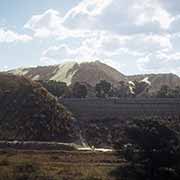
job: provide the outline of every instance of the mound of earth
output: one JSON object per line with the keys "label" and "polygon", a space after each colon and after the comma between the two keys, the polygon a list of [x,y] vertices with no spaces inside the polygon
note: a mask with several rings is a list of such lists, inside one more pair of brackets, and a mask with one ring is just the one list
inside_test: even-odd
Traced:
{"label": "mound of earth", "polygon": [[65,82],[68,86],[72,85],[76,82],[86,83],[93,88],[99,81],[104,80],[109,81],[114,87],[118,86],[120,81],[124,81],[124,82],[128,83],[136,81],[141,82],[145,82],[147,85],[143,92],[140,94],[146,94],[147,87],[150,95],[155,94],[160,90],[161,86],[166,85],[174,89],[176,86],[180,86],[180,79],[178,75],[172,74],[143,74],[137,75],[127,76],[123,74],[114,68],[110,66],[99,61],[95,61],[93,62],[82,62],[84,63],[68,62],[63,64],[50,66],[42,66],[30,68],[23,68],[11,70],[8,72],[17,75],[23,75],[34,80],[47,81],[51,80],[59,82]]}
{"label": "mound of earth", "polygon": [[121,73],[115,69],[99,61],[94,61],[96,62],[85,62],[83,63],[69,62],[62,64],[59,65],[29,68],[25,68],[17,69],[9,71],[11,73],[17,75],[23,75],[34,80],[43,80],[41,81],[48,80],[52,80],[60,82],[64,82],[68,84],[66,85],[71,85],[78,81],[79,82],[83,82],[87,83],[92,86],[94,86],[101,80],[106,80],[115,85],[120,81],[127,81],[127,78]]}
{"label": "mound of earth", "polygon": [[[135,80],[140,82],[144,82],[147,83],[149,91],[150,94],[154,94],[158,91],[159,91],[162,86],[165,85],[169,86],[170,88],[174,88],[178,86],[180,86],[180,80],[179,76],[178,76],[174,74],[171,73],[167,74],[150,74],[140,75],[136,75],[128,76],[128,79],[131,81],[135,81]],[[146,89],[143,90],[146,91]]]}
{"label": "mound of earth", "polygon": [[39,84],[23,76],[17,76],[10,74],[4,73],[0,73],[0,136],[0,140],[8,140],[31,141],[49,141],[70,142],[74,142],[78,137],[77,132],[74,128],[73,119],[70,113],[60,104],[57,101],[50,93]]}

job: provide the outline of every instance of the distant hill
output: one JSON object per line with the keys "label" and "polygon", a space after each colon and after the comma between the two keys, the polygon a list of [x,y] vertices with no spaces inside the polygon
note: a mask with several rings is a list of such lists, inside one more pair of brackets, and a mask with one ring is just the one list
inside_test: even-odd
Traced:
{"label": "distant hill", "polygon": [[150,74],[138,75],[128,76],[128,79],[131,81],[142,81],[147,83],[148,84],[149,92],[150,93],[154,93],[158,91],[163,85],[167,85],[171,88],[175,88],[176,86],[180,86],[180,79],[177,75],[170,73],[168,74]]}
{"label": "distant hill", "polygon": [[81,63],[79,64],[75,62],[70,62],[59,65],[40,67],[31,68],[17,69],[8,72],[18,75],[24,75],[34,80],[52,80],[66,82],[68,86],[78,81],[81,82],[85,82],[92,86],[96,86],[94,85],[101,80],[106,80],[112,83],[113,84],[115,84],[120,81],[127,81],[127,77],[115,69],[99,61],[94,61],[96,62],[91,62]]}
{"label": "distant hill", "polygon": [[59,65],[40,67],[17,69],[9,71],[11,73],[18,75],[24,75],[29,78],[33,80],[52,80],[65,82],[68,84],[66,85],[71,85],[78,81],[86,83],[90,85],[91,86],[95,86],[100,80],[104,80],[108,81],[115,86],[119,84],[120,81],[123,81],[127,83],[135,80],[140,81],[147,83],[149,90],[150,94],[156,92],[160,89],[162,85],[167,85],[173,88],[177,86],[180,86],[180,79],[177,75],[173,74],[151,74],[139,75],[127,76],[121,73],[117,70],[99,61],[94,61],[96,62],[86,62],[78,64],[79,63],[74,62],[70,62]]}
{"label": "distant hill", "polygon": [[4,73],[0,73],[0,136],[0,140],[28,140],[49,141],[72,142],[78,139],[77,133],[74,128],[73,121],[70,113],[66,111],[62,105],[58,103],[56,99],[43,88],[40,84],[22,76],[17,76],[10,74]]}

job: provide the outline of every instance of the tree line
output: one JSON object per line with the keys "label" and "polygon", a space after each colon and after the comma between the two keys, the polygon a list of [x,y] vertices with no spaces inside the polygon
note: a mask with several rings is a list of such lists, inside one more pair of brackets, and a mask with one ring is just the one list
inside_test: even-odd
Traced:
{"label": "tree line", "polygon": [[73,85],[67,86],[67,84],[63,82],[59,82],[51,80],[47,81],[39,81],[49,92],[58,97],[71,98],[78,98],[95,97],[102,98],[115,97],[119,98],[136,97],[148,97],[169,98],[179,98],[180,96],[180,86],[178,86],[174,88],[172,88],[166,85],[164,85],[154,94],[150,94],[149,91],[149,86],[148,84],[144,82],[134,81],[130,84],[123,81],[121,81],[115,86],[114,86],[109,82],[105,80],[102,80],[95,85],[95,87],[93,87],[86,83],[78,82],[74,83]]}

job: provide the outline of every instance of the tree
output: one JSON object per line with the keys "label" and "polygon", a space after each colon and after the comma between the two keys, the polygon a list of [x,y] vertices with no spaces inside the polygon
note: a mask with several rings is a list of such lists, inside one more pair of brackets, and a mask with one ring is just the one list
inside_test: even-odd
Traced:
{"label": "tree", "polygon": [[96,89],[96,95],[97,97],[101,97],[104,98],[108,96],[110,92],[112,86],[111,83],[110,83],[105,80],[101,80],[100,82],[96,84],[95,91]]}
{"label": "tree", "polygon": [[72,90],[73,94],[73,97],[80,98],[85,98],[87,95],[87,89],[85,85],[81,84],[78,82],[76,82],[73,86]]}
{"label": "tree", "polygon": [[176,86],[175,88],[170,88],[169,86],[165,85],[163,85],[157,93],[157,97],[162,98],[179,98],[180,96],[180,86]]}
{"label": "tree", "polygon": [[128,177],[128,179],[133,179],[133,180],[137,179],[150,180],[164,180],[162,179],[171,180],[175,180],[180,178],[179,166],[180,164],[180,145],[178,133],[170,126],[171,122],[166,123],[151,119],[144,120],[135,120],[128,124],[125,129],[124,134],[122,139],[116,147],[116,148],[122,146],[123,148],[123,155],[126,160],[129,164],[121,170],[121,176],[134,176],[132,177]]}
{"label": "tree", "polygon": [[73,96],[72,89],[73,88],[69,87],[67,88],[66,88],[64,93],[63,96],[65,98],[72,98]]}
{"label": "tree", "polygon": [[161,98],[165,98],[170,96],[170,92],[171,90],[169,86],[165,85],[163,85],[157,93],[157,97]]}
{"label": "tree", "polygon": [[62,82],[58,82],[53,80],[48,80],[50,81],[39,81],[43,86],[44,87],[51,93],[55,96],[59,97],[64,95],[65,91],[67,91],[68,88],[66,83]]}
{"label": "tree", "polygon": [[129,97],[131,93],[130,90],[129,85],[124,82],[125,81],[120,81],[119,84],[119,88],[118,86],[119,92],[118,97]]}
{"label": "tree", "polygon": [[176,86],[174,90],[173,91],[173,96],[177,98],[180,98],[180,86]]}
{"label": "tree", "polygon": [[121,98],[130,97],[132,96],[132,93],[130,89],[129,84],[125,83],[127,82],[121,81],[120,81],[116,87],[112,87],[109,93],[109,96],[112,97],[117,97]]}

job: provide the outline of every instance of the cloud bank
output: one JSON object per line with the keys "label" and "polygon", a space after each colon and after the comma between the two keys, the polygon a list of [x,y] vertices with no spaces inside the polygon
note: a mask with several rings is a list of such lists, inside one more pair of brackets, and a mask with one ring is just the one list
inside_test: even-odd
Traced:
{"label": "cloud bank", "polygon": [[26,42],[32,40],[38,40],[40,41],[53,39],[55,43],[41,51],[41,62],[49,64],[54,63],[60,63],[75,60],[79,62],[93,60],[100,60],[119,68],[127,73],[141,72],[145,73],[170,72],[176,73],[180,75],[180,12],[180,2],[176,0],[171,1],[167,0],[87,0],[81,0],[77,5],[70,9],[64,14],[54,9],[48,9],[41,14],[34,15],[25,23],[24,28],[31,31],[31,35],[20,35],[11,31],[0,30],[0,41],[6,42],[17,41],[22,41]]}

